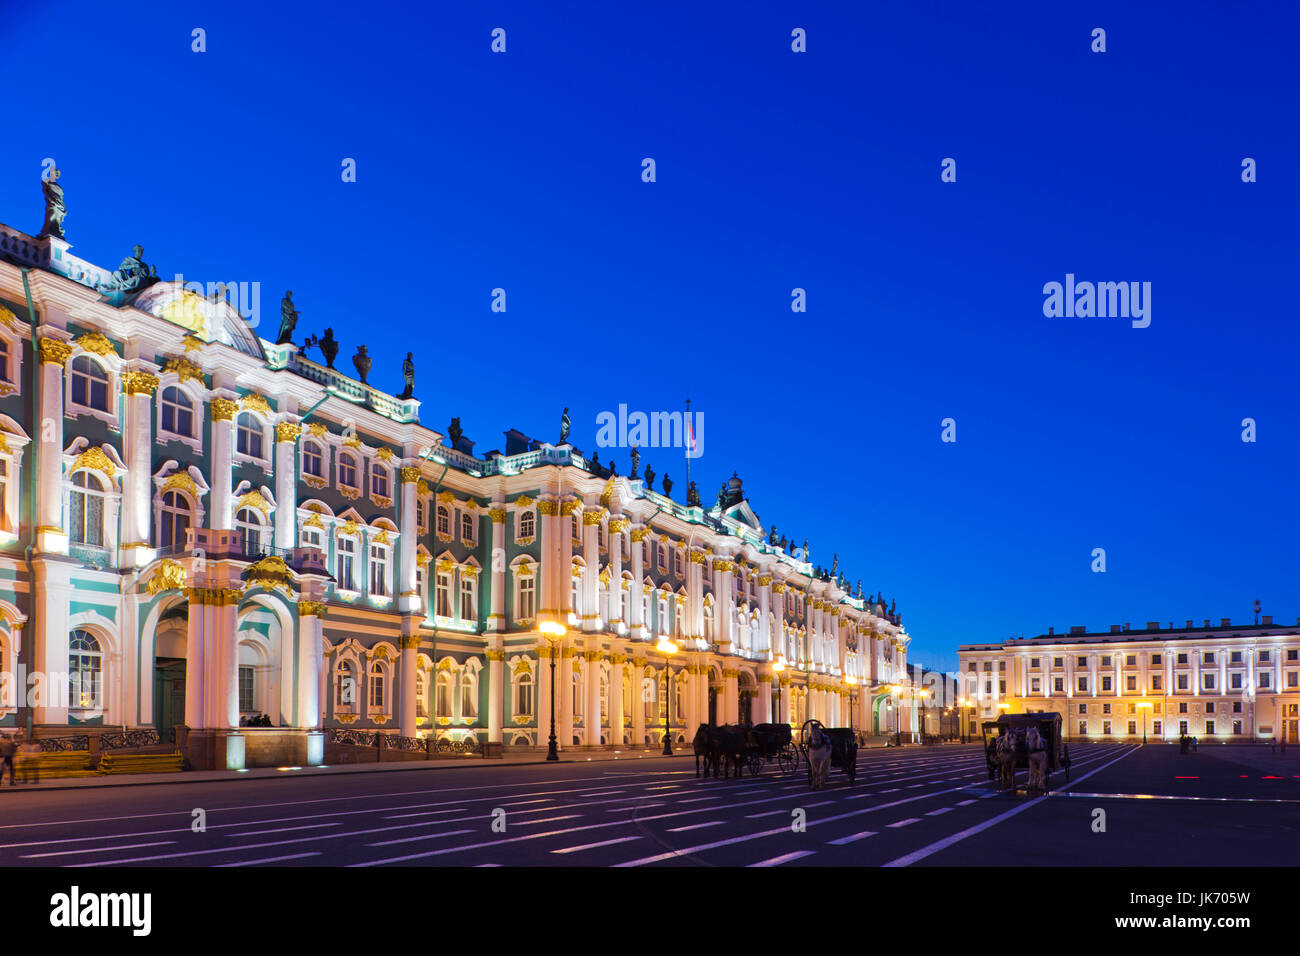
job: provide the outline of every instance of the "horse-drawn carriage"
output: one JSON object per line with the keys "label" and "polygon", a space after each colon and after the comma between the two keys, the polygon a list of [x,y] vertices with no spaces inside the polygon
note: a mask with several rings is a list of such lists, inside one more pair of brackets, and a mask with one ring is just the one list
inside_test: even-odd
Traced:
{"label": "horse-drawn carriage", "polygon": [[776,724],[762,723],[753,726],[748,733],[746,752],[746,761],[752,775],[756,776],[760,774],[766,761],[775,762],[782,773],[794,772],[798,764],[799,752],[793,742],[792,727],[788,724]]}
{"label": "horse-drawn carriage", "polygon": [[1048,791],[1051,773],[1064,770],[1068,782],[1070,759],[1061,734],[1062,720],[1060,713],[1032,712],[1021,714],[1004,714],[995,720],[983,722],[982,727],[987,772],[990,780],[998,779],[999,787],[1007,786],[1014,788],[1016,770],[1029,770],[1028,788]]}
{"label": "horse-drawn carriage", "polygon": [[[823,775],[821,782],[825,783],[825,775],[831,767],[841,769],[846,775],[851,786],[855,783],[858,745],[856,733],[849,728],[826,728],[818,721],[810,719],[803,724],[800,731],[798,749],[809,769],[809,784],[813,784],[814,773],[821,769]],[[824,758],[827,746],[829,749],[829,765],[818,767],[819,752]]]}

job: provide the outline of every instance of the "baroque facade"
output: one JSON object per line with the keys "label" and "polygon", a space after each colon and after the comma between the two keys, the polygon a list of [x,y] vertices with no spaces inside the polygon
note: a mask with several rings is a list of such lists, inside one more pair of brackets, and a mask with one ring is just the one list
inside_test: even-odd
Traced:
{"label": "baroque facade", "polygon": [[[915,730],[914,714],[889,702],[906,680],[907,633],[884,604],[861,598],[769,539],[735,477],[715,507],[685,506],[630,477],[612,476],[567,443],[549,444],[507,431],[504,451],[475,457],[472,443],[420,425],[418,400],[381,391],[305,356],[299,346],[263,340],[224,295],[204,295],[152,275],[138,251],[114,272],[78,258],[60,235],[37,238],[0,225],[0,667],[7,691],[0,703],[0,726],[26,726],[38,734],[152,726],[185,747],[196,767],[320,761],[324,729],[347,728],[535,748],[547,745],[553,666],[559,747],[657,747],[668,719],[674,740],[687,741],[700,721],[819,720],[875,733]],[[541,625],[564,625],[568,632],[552,643]],[[248,718],[262,714],[272,728],[241,728]],[[658,649],[666,635],[678,652]]]}
{"label": "baroque facade", "polygon": [[1003,711],[1061,713],[1064,733],[1073,738],[1177,741],[1182,735],[1223,742],[1274,739],[1300,743],[1300,618],[1294,626],[1275,624],[1269,615],[1259,623],[1233,625],[1228,618],[1217,623],[1186,621],[1182,628],[1150,621],[1140,630],[1118,623],[1104,632],[1090,632],[1083,626],[1071,627],[1066,635],[1053,633],[999,643],[962,645],[959,649],[962,710],[969,734],[979,736],[979,724]]}

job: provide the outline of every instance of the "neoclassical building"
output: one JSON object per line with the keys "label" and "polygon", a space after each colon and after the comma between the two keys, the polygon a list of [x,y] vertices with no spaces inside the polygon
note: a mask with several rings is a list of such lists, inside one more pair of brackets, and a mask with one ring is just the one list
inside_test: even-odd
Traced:
{"label": "neoclassical building", "polygon": [[1147,622],[1141,629],[1118,623],[1103,631],[1089,631],[1085,626],[992,644],[971,644],[958,647],[962,712],[968,734],[980,735],[979,724],[1003,712],[1045,711],[1062,714],[1064,734],[1083,739],[1176,740],[1185,734],[1209,741],[1245,741],[1274,738],[1300,743],[1300,618],[1295,625],[1278,624],[1267,614],[1260,622],[1234,624],[1229,620],[1176,623]]}
{"label": "neoclassical building", "polygon": [[[334,727],[500,743],[507,749],[546,746],[554,678],[556,732],[561,748],[659,746],[668,720],[674,740],[688,740],[698,722],[819,719],[876,734],[916,728],[905,698],[907,638],[897,616],[783,548],[760,524],[735,476],[713,507],[682,505],[634,477],[612,476],[567,442],[552,444],[507,431],[503,448],[479,457],[457,426],[444,435],[421,424],[419,400],[387,394],[288,345],[261,338],[223,291],[207,296],[180,281],[159,281],[137,252],[114,271],[79,259],[60,235],[32,236],[0,224],[0,669],[5,685],[0,724],[44,734],[152,727],[185,748],[194,766],[218,767],[320,761],[324,731]],[[263,714],[272,727],[244,729],[240,723]],[[548,638],[541,625],[564,625],[566,634]],[[666,635],[678,651],[658,650]]]}

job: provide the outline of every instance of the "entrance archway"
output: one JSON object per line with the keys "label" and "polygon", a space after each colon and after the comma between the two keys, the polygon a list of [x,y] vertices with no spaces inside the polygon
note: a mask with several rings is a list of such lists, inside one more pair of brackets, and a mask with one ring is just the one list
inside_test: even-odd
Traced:
{"label": "entrance archway", "polygon": [[181,601],[161,615],[155,629],[153,684],[153,722],[163,743],[175,743],[176,726],[185,724],[186,663],[188,636],[188,605]]}

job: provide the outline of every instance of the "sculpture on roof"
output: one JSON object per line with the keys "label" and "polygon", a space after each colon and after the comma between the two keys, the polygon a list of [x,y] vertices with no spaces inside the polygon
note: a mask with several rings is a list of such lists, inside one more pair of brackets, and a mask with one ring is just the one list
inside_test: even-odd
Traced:
{"label": "sculpture on roof", "polygon": [[47,177],[42,179],[42,188],[45,199],[45,220],[38,238],[55,237],[61,239],[65,237],[63,222],[66,216],[66,208],[63,189],[57,182],[62,172],[56,167],[51,167]]}
{"label": "sculpture on roof", "polygon": [[667,473],[665,473],[662,483],[663,493],[667,497],[671,497],[671,491],[673,483]]}
{"label": "sculpture on roof", "polygon": [[631,450],[630,455],[632,466],[629,477],[632,479],[637,479],[637,473],[641,456],[635,443]]}
{"label": "sculpture on roof", "polygon": [[856,593],[856,597],[860,600],[863,596],[861,578],[857,582]]}
{"label": "sculpture on roof", "polygon": [[768,541],[769,545],[774,546],[777,544],[777,526],[773,525],[769,530]]}
{"label": "sculpture on roof", "polygon": [[810,559],[810,551],[808,539],[805,537],[802,550],[802,560],[807,563]]}
{"label": "sculpture on roof", "polygon": [[292,291],[286,291],[281,304],[281,324],[279,334],[276,341],[276,345],[291,343],[293,332],[298,320],[299,314],[292,300]]}
{"label": "sculpture on roof", "polygon": [[413,353],[408,351],[407,356],[403,363],[403,375],[405,383],[405,387],[399,398],[403,400],[408,400],[413,397],[413,393],[415,369],[413,361]]}
{"label": "sculpture on roof", "polygon": [[353,362],[362,384],[367,384],[367,377],[371,367],[372,361],[367,352],[367,347],[363,344],[358,347],[357,353],[353,356]]}
{"label": "sculpture on roof", "polygon": [[319,342],[319,346],[328,368],[334,369],[334,361],[337,356],[339,349],[339,343],[334,339],[332,328],[326,328],[324,336]]}
{"label": "sculpture on roof", "polygon": [[132,254],[124,259],[118,269],[112,273],[112,277],[118,288],[125,292],[135,291],[158,280],[155,268],[146,265],[143,260],[143,248],[139,245],[134,245]]}
{"label": "sculpture on roof", "polygon": [[656,474],[651,466],[648,464],[645,471],[645,482],[646,488],[652,490]]}
{"label": "sculpture on roof", "polygon": [[837,553],[833,553],[833,561],[831,571],[832,575],[838,575],[838,557]]}
{"label": "sculpture on roof", "polygon": [[447,433],[451,441],[453,449],[457,446],[463,434],[459,417],[452,417]]}
{"label": "sculpture on roof", "polygon": [[783,553],[787,549],[788,541],[785,535],[782,535],[779,540],[778,546]]}
{"label": "sculpture on roof", "polygon": [[571,423],[569,416],[569,408],[565,407],[562,414],[559,444],[564,444],[568,442],[570,433]]}

